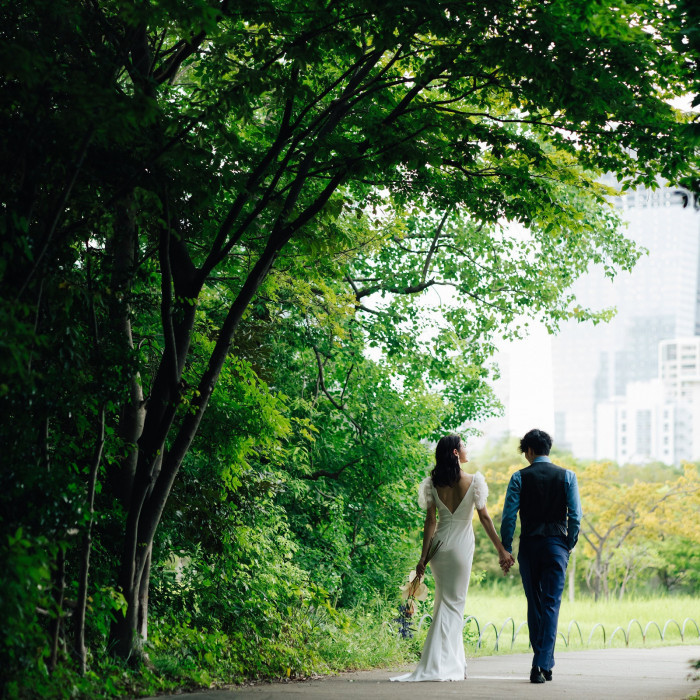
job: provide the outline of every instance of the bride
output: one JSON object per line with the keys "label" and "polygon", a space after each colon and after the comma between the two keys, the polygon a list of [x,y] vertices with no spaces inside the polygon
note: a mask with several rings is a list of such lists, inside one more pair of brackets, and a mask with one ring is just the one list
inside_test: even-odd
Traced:
{"label": "bride", "polygon": [[436,464],[430,475],[421,483],[419,489],[419,505],[427,511],[424,527],[422,555],[416,567],[416,576],[423,577],[431,541],[441,543],[430,564],[435,581],[435,600],[431,623],[418,666],[412,673],[392,678],[391,681],[432,681],[463,680],[468,676],[463,641],[463,618],[475,544],[472,522],[473,511],[476,507],[481,523],[497,550],[501,567],[506,573],[514,561],[512,555],[506,551],[497,535],[486,507],[488,488],[482,473],[468,474],[460,468],[468,461],[466,447],[459,435],[447,435],[438,442],[435,454]]}

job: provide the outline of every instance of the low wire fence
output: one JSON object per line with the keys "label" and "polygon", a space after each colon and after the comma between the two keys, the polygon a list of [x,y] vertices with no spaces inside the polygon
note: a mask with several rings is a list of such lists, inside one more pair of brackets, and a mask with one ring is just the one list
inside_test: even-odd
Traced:
{"label": "low wire fence", "polygon": [[[612,646],[613,640],[617,637],[624,639],[625,646],[629,646],[632,635],[638,628],[643,644],[658,635],[660,641],[665,641],[669,628],[675,633],[677,629],[682,643],[690,633],[690,639],[700,638],[700,627],[695,619],[686,616],[681,625],[674,619],[667,619],[662,628],[656,621],[649,621],[644,627],[638,619],[631,619],[626,629],[618,624],[609,635],[603,622],[594,624],[589,634],[585,645],[590,646],[593,639],[602,639],[603,646]],[[485,635],[492,630],[495,635],[494,651],[498,651],[505,633],[505,643],[510,637],[510,649],[512,650],[518,636],[524,628],[528,627],[527,620],[517,625],[513,618],[508,617],[499,629],[494,622],[488,622],[482,626],[476,617],[470,615],[464,619],[463,627],[474,622],[478,636],[476,644],[477,650],[482,647]],[[580,645],[584,645],[584,637],[580,625],[575,619],[568,623],[566,634],[559,631],[558,636],[567,648],[578,638]],[[425,622],[432,619],[431,614],[425,614],[420,619],[417,628],[419,632]]]}

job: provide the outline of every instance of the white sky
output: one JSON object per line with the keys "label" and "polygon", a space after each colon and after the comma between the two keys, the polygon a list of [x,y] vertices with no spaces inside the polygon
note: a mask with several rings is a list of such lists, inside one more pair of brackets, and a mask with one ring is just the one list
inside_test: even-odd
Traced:
{"label": "white sky", "polygon": [[[522,340],[510,343],[500,343],[501,351],[496,359],[502,369],[507,387],[495,387],[498,397],[507,404],[506,423],[511,434],[520,435],[535,427],[551,433],[554,429],[553,404],[553,383],[551,367],[551,337],[542,325],[531,325],[532,330],[529,336]],[[504,390],[508,392],[509,396],[501,395]]]}

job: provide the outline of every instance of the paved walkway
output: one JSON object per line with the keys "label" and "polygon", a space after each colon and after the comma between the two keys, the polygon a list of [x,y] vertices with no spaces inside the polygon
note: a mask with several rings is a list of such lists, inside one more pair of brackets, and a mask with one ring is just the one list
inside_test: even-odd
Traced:
{"label": "paved walkway", "polygon": [[680,646],[649,649],[612,649],[557,653],[553,681],[542,685],[529,684],[530,653],[475,658],[468,662],[469,679],[463,682],[443,683],[391,683],[388,679],[398,671],[378,670],[348,673],[301,682],[267,683],[228,690],[212,690],[187,695],[187,700],[276,700],[310,698],[337,700],[368,698],[376,700],[427,700],[453,697],[484,700],[557,699],[582,700],[682,700],[700,691],[700,680],[690,680],[691,671],[689,661],[700,658],[700,646]]}
{"label": "paved walkway", "polygon": [[323,677],[313,680],[282,683],[265,683],[226,690],[210,690],[186,695],[187,700],[278,700],[286,698],[328,698],[332,700],[343,700],[353,698],[371,698],[375,700],[428,700],[455,697],[483,700],[517,700],[528,698],[564,698],[571,700],[682,700],[700,691],[700,680],[691,680],[690,660],[700,659],[700,645],[651,649],[603,649],[591,651],[558,652],[553,682],[535,686],[529,682],[531,654],[513,654],[509,656],[484,656],[469,661],[469,679],[458,683],[390,683],[388,677],[409,669],[365,671]]}

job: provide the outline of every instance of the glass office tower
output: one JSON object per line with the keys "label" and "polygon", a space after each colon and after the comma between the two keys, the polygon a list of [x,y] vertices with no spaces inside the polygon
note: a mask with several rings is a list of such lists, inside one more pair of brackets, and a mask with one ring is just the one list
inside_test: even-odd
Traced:
{"label": "glass office tower", "polygon": [[[661,186],[657,191],[638,190],[615,199],[614,203],[628,226],[626,235],[648,250],[631,273],[620,273],[613,283],[596,271],[580,279],[574,286],[574,292],[582,304],[598,309],[613,306],[619,311],[611,323],[600,325],[568,323],[552,341],[552,363],[554,395],[555,442],[581,458],[614,459],[621,462],[643,458],[676,461],[689,450],[671,447],[674,458],[663,458],[663,437],[658,437],[656,422],[665,421],[662,407],[649,404],[653,396],[659,396],[658,402],[669,402],[655,384],[643,385],[659,379],[659,348],[662,341],[700,335],[700,213],[682,191]],[[621,415],[625,416],[624,427],[634,422],[634,443],[623,452]],[[617,451],[611,455],[611,445],[617,445]]]}

